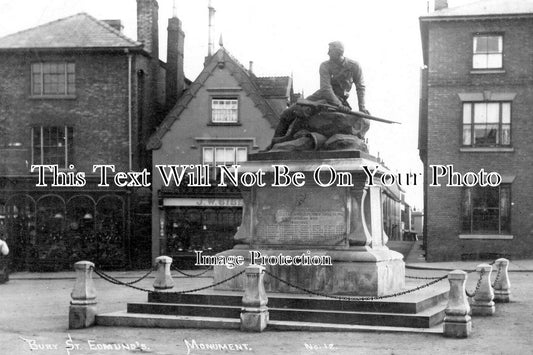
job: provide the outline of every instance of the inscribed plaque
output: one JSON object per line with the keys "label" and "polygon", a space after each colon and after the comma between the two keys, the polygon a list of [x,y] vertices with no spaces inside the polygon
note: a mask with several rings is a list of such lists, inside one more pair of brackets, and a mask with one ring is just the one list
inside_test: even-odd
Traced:
{"label": "inscribed plaque", "polygon": [[258,188],[254,203],[255,218],[254,229],[254,241],[259,244],[280,245],[327,246],[342,245],[346,238],[346,188],[337,188],[304,187],[300,188]]}

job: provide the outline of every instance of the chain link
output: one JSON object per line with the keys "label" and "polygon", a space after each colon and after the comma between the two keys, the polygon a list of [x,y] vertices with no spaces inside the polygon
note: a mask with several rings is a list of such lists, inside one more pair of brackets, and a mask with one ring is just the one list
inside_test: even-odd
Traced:
{"label": "chain link", "polygon": [[[93,271],[103,279],[109,282],[117,285],[121,285],[135,289],[141,291],[151,293],[158,293],[162,291],[160,291],[147,289],[135,286],[129,283],[123,282],[93,267]],[[211,288],[219,285],[229,281],[243,274],[246,270],[242,270],[242,271],[226,279],[210,285],[194,289],[181,291],[167,292],[163,292],[170,294],[180,294],[191,293]]]}
{"label": "chain link", "polygon": [[412,279],[429,280],[435,280],[441,278],[439,277],[421,277],[405,275],[405,278]]}
{"label": "chain link", "polygon": [[198,288],[191,290],[182,291],[166,292],[164,293],[177,294],[182,294],[195,292],[211,288],[219,285],[229,281],[245,273],[245,270],[243,270],[238,273],[226,279],[210,285],[203,287]]}
{"label": "chain link", "polygon": [[111,276],[106,274],[102,271],[99,270],[93,267],[93,271],[103,279],[107,281],[116,285],[121,285],[129,287],[138,290],[146,292],[151,292],[151,290],[149,290],[139,287],[135,286],[132,284],[123,282]]}
{"label": "chain link", "polygon": [[209,271],[213,269],[213,266],[212,266],[200,273],[195,275],[189,274],[184,272],[176,267],[172,265],[171,268],[175,271],[187,277],[194,278],[194,277],[198,277],[203,275]]}
{"label": "chain link", "polygon": [[492,288],[494,288],[499,279],[502,267],[502,266],[501,262],[498,266],[498,268],[497,273],[495,278],[494,283],[491,284]]}
{"label": "chain link", "polygon": [[483,270],[485,269],[481,269],[480,272],[480,276],[477,282],[475,289],[473,293],[469,293],[465,288],[466,295],[469,297],[475,297],[476,294],[479,289],[485,271]]}
{"label": "chain link", "polygon": [[135,284],[143,280],[149,276],[152,272],[156,270],[156,267],[150,269],[146,274],[135,280],[130,282],[128,282],[125,284],[131,285]]}
{"label": "chain link", "polygon": [[434,280],[426,284],[419,286],[415,288],[399,292],[390,295],[380,296],[366,296],[362,297],[344,296],[340,296],[330,295],[322,293],[309,290],[291,283],[282,279],[264,269],[264,273],[281,282],[289,286],[313,295],[320,296],[333,299],[358,302],[359,301],[366,301],[377,300],[399,296],[410,293],[414,292],[437,283],[449,277],[446,275]]}

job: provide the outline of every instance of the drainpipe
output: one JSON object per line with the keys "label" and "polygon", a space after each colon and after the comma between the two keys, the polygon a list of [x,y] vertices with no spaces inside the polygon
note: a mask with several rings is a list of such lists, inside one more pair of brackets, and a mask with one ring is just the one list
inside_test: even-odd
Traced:
{"label": "drainpipe", "polygon": [[132,87],[131,89],[132,83],[132,77],[131,73],[132,69],[132,56],[128,49],[125,50],[128,60],[128,161],[129,171],[132,171]]}
{"label": "drainpipe", "polygon": [[[132,55],[127,48],[125,52],[127,56],[128,66],[128,161],[129,171],[132,171],[132,115]],[[131,222],[132,218],[132,208],[130,190],[128,194],[127,203],[128,203],[127,210],[127,216],[128,220],[127,224],[127,228],[129,232],[129,235],[126,240],[127,243],[126,248],[127,261],[130,267],[132,266],[131,259],[131,250],[130,246],[133,223]]]}

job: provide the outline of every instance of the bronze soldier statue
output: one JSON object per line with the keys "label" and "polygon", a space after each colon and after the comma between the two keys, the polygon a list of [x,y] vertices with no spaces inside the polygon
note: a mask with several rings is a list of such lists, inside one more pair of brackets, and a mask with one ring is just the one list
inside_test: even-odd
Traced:
{"label": "bronze soldier statue", "polygon": [[319,68],[320,82],[320,89],[306,99],[313,101],[324,100],[329,104],[338,107],[342,110],[350,112],[351,108],[347,101],[352,85],[355,84],[358,101],[359,111],[364,113],[369,114],[365,107],[365,87],[362,70],[359,64],[355,61],[348,58],[344,57],[344,46],[340,41],[330,42],[328,52],[329,60],[322,63]]}
{"label": "bronze soldier statue", "polygon": [[[298,102],[282,112],[271,143],[267,150],[284,150],[353,149],[367,151],[364,137],[369,128],[368,118],[373,120],[365,106],[365,86],[361,67],[357,62],[344,57],[344,46],[340,41],[330,42],[328,52],[329,60],[322,63],[319,70],[320,78],[320,89],[307,98],[304,102]],[[355,84],[358,100],[359,112],[352,112],[347,100],[351,89]],[[392,121],[378,119],[376,120],[392,123]]]}

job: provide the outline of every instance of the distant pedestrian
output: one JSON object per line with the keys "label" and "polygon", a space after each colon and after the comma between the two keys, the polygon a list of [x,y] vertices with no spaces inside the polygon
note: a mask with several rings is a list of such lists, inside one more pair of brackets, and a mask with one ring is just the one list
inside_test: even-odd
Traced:
{"label": "distant pedestrian", "polygon": [[9,279],[8,261],[7,256],[9,253],[9,249],[7,244],[4,240],[0,239],[0,283],[4,283],[8,281]]}

